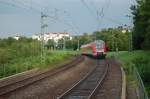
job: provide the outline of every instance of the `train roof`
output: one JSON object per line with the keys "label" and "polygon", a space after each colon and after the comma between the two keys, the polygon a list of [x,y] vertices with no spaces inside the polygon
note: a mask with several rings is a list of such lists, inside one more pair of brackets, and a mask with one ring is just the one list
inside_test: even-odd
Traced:
{"label": "train roof", "polygon": [[94,44],[101,43],[106,43],[102,40],[95,40],[95,41],[81,46],[81,48],[89,47],[90,46]]}
{"label": "train roof", "polygon": [[102,40],[98,40],[94,41],[94,43],[104,43],[104,41]]}
{"label": "train roof", "polygon": [[93,44],[102,43],[106,43],[102,40],[95,40],[96,41],[90,43],[88,44]]}

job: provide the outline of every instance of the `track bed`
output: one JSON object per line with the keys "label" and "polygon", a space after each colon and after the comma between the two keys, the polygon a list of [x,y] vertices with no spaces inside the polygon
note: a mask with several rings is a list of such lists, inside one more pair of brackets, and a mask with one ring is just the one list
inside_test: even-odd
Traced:
{"label": "track bed", "polygon": [[97,64],[95,68],[89,72],[89,74],[82,79],[71,88],[63,94],[57,98],[60,99],[121,99],[122,85],[122,74],[120,65],[114,60],[116,59],[108,59],[104,60],[97,60]]}

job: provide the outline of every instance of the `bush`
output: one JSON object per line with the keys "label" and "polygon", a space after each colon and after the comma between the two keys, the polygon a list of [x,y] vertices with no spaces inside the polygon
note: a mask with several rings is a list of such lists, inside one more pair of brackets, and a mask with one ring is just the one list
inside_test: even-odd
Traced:
{"label": "bush", "polygon": [[150,82],[149,76],[150,74],[149,70],[150,72],[150,62],[148,58],[146,57],[139,57],[132,60],[134,61],[132,61],[137,67],[142,78],[144,82]]}
{"label": "bush", "polygon": [[134,63],[137,68],[139,72],[141,77],[142,77],[142,79],[144,82],[144,84],[146,88],[149,95],[150,97],[150,85],[149,87],[150,83],[150,78],[149,80],[150,74],[150,56],[149,58],[150,54],[150,51],[135,51],[131,53],[125,52],[119,52],[118,57],[125,65],[124,65],[126,70],[129,71],[130,65],[130,64]]}
{"label": "bush", "polygon": [[19,40],[18,41],[11,38],[7,39],[0,39],[0,44],[3,44],[1,45],[0,46],[0,78],[15,74],[21,72],[35,68],[41,68],[46,67],[46,68],[50,66],[51,65],[62,62],[64,60],[69,57],[77,53],[70,52],[60,51],[52,51],[46,50],[45,52],[46,54],[44,59],[46,60],[42,63],[41,60],[41,46],[39,41],[25,38],[23,38]]}

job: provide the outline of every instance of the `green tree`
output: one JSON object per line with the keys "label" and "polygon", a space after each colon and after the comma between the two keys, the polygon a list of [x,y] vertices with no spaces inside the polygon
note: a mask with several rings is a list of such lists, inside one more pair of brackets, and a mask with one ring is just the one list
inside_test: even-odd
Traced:
{"label": "green tree", "polygon": [[55,45],[56,44],[54,40],[50,39],[49,39],[46,45],[47,47],[47,49],[54,49]]}
{"label": "green tree", "polygon": [[149,14],[150,10],[150,0],[137,0],[137,4],[136,6],[132,6],[131,8],[133,16],[134,24],[133,40],[135,42],[133,42],[135,50],[136,49],[150,49],[150,12]]}
{"label": "green tree", "polygon": [[93,33],[94,37],[95,35],[97,40],[102,40],[106,42],[106,46],[111,50],[115,50],[117,48],[120,50],[128,50],[128,33],[122,33],[122,29],[116,28],[112,29],[114,28],[110,28],[108,29],[104,29],[101,31],[97,31]]}

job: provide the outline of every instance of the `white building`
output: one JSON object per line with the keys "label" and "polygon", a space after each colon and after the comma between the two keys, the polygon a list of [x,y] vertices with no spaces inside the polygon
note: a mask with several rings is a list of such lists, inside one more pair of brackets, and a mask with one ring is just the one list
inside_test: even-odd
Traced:
{"label": "white building", "polygon": [[[50,33],[45,33],[44,36],[44,41],[46,42],[51,39],[55,41],[55,42],[59,42],[57,41],[63,38],[66,37],[67,37],[71,39],[73,38],[68,34],[70,33],[66,33],[60,32],[61,33],[52,32]],[[32,36],[32,39],[42,40],[42,36],[43,38],[42,34],[36,34]]]}
{"label": "white building", "polygon": [[40,40],[41,38],[41,36],[37,34],[36,34],[32,36],[32,39],[35,39]]}
{"label": "white building", "polygon": [[20,36],[19,35],[12,37],[16,40],[18,40],[24,36]]}

